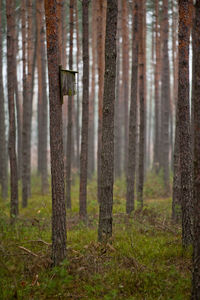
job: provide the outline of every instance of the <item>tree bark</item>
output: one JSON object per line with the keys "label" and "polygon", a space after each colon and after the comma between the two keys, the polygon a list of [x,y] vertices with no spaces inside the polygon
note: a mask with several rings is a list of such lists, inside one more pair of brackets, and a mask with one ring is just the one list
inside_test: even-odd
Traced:
{"label": "tree bark", "polygon": [[192,241],[191,215],[192,195],[192,161],[191,146],[190,123],[190,116],[189,93],[189,42],[190,36],[191,16],[189,12],[189,0],[179,0],[179,71],[178,94],[178,107],[179,135],[180,159],[181,190],[182,221],[182,240],[183,246],[188,246]]}
{"label": "tree bark", "polygon": [[107,241],[112,235],[112,216],[113,196],[114,150],[114,110],[115,94],[116,60],[116,42],[117,20],[117,0],[110,0],[107,4],[106,29],[105,52],[105,69],[104,86],[103,109],[102,143],[101,162],[100,190],[100,209],[99,216],[98,237],[99,241]]}
{"label": "tree bark", "polygon": [[134,198],[135,176],[136,154],[136,137],[137,115],[137,110],[138,80],[138,45],[139,47],[138,40],[138,17],[139,19],[138,10],[138,0],[135,0],[133,6],[132,42],[132,66],[131,89],[131,102],[130,106],[129,125],[129,132],[128,159],[127,180],[126,209],[126,213],[130,214],[134,209]]}
{"label": "tree bark", "polygon": [[50,139],[51,161],[52,194],[52,255],[53,265],[58,265],[66,256],[66,214],[64,192],[64,169],[63,150],[62,127],[62,108],[60,91],[59,80],[59,64],[58,41],[57,12],[57,0],[45,0],[46,29],[47,51],[48,63],[49,85],[50,115]]}
{"label": "tree bark", "polygon": [[42,104],[41,105],[41,129],[38,130],[41,131],[41,173],[42,184],[41,187],[42,194],[48,193],[48,182],[47,159],[47,97],[46,74],[46,60],[45,45],[44,12],[43,1],[39,0],[36,3],[37,28],[38,44],[37,50],[38,72],[38,90],[41,91],[40,94]]}
{"label": "tree bark", "polygon": [[15,12],[14,1],[7,0],[6,3],[7,27],[7,79],[8,97],[9,119],[9,147],[10,169],[10,177],[11,195],[10,212],[11,218],[18,216],[18,181],[17,168],[16,145],[16,136],[15,113],[15,108],[14,93],[15,85],[14,87],[15,77],[14,79],[15,70],[12,70],[15,68],[14,57],[14,49],[15,27]]}
{"label": "tree bark", "polygon": [[[1,195],[4,200],[7,198],[8,194],[8,188],[7,167],[6,165],[7,163],[6,135],[5,114],[5,105],[4,90],[3,83],[2,70],[3,72],[2,65],[2,30],[0,30],[0,167],[0,177],[1,191]],[[2,24],[1,13],[0,16],[0,26],[2,29]],[[1,10],[2,4],[2,0],[0,0],[0,12]]]}
{"label": "tree bark", "polygon": [[145,139],[146,117],[146,101],[145,97],[146,95],[145,91],[146,87],[145,86],[146,78],[145,69],[146,71],[145,64],[145,57],[146,53],[145,46],[144,40],[145,42],[145,23],[146,23],[144,19],[145,17],[144,10],[145,12],[145,4],[144,0],[142,0],[139,4],[139,21],[138,19],[139,25],[139,91],[140,113],[140,127],[139,132],[140,130],[139,137],[139,161],[138,184],[138,202],[141,208],[143,207],[143,196],[144,174],[144,170],[145,148]]}
{"label": "tree bark", "polygon": [[80,167],[80,186],[79,205],[80,203],[79,210],[79,214],[81,218],[86,219],[87,217],[87,179],[88,157],[88,132],[89,110],[89,32],[88,34],[89,28],[88,24],[89,20],[88,12],[89,6],[89,0],[83,0],[82,5],[82,20],[83,36],[82,40],[83,54],[83,88],[82,111],[82,119],[81,144]]}

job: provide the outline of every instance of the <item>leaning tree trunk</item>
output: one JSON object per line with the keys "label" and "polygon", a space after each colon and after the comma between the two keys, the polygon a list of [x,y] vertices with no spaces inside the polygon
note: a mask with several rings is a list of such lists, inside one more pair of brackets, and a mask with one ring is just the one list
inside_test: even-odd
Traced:
{"label": "leaning tree trunk", "polygon": [[87,178],[88,156],[88,132],[89,110],[89,41],[88,34],[89,36],[88,29],[89,29],[88,22],[88,16],[89,0],[83,0],[82,5],[82,20],[83,36],[82,40],[83,50],[83,88],[82,111],[82,119],[81,144],[80,167],[80,186],[79,205],[80,203],[79,210],[79,214],[81,218],[86,219],[87,215]]}
{"label": "leaning tree trunk", "polygon": [[105,52],[105,66],[104,87],[103,106],[102,141],[101,163],[100,184],[100,209],[99,216],[98,237],[99,241],[107,241],[112,235],[112,217],[113,195],[114,159],[114,113],[115,91],[116,63],[116,42],[117,20],[117,0],[110,0],[107,4],[106,29]]}
{"label": "leaning tree trunk", "polygon": [[[7,165],[6,167],[7,161],[6,140],[6,135],[5,116],[4,89],[3,85],[2,68],[2,32],[0,29],[0,167],[0,174],[1,194],[3,199],[6,199],[8,195],[8,189],[7,180],[8,182],[7,173]],[[0,27],[2,26],[2,22],[1,15],[0,13]],[[2,0],[0,0],[0,12],[1,10],[2,4]]]}
{"label": "leaning tree trunk", "polygon": [[178,108],[179,136],[180,158],[181,193],[182,219],[182,240],[183,246],[188,246],[192,241],[191,215],[192,197],[192,160],[191,145],[190,122],[190,115],[189,92],[189,44],[190,36],[191,16],[189,12],[189,0],[179,0],[179,71],[178,94]]}
{"label": "leaning tree trunk", "polygon": [[15,113],[15,108],[14,93],[15,85],[14,87],[15,80],[14,75],[16,71],[12,69],[15,67],[14,58],[14,49],[15,27],[15,12],[14,1],[6,1],[7,28],[7,79],[8,97],[9,119],[9,147],[10,169],[10,175],[11,197],[11,201],[10,212],[11,218],[18,216],[18,181],[17,168],[16,145],[16,136]]}
{"label": "leaning tree trunk", "polygon": [[129,135],[128,156],[127,183],[126,206],[126,211],[129,215],[134,209],[134,198],[135,176],[136,154],[136,137],[137,115],[137,107],[138,83],[137,85],[138,79],[138,24],[138,0],[134,2],[133,8],[132,43],[132,66],[131,89],[131,102],[130,106],[129,127]]}
{"label": "leaning tree trunk", "polygon": [[195,14],[193,30],[193,60],[196,62],[192,65],[194,66],[193,75],[194,73],[193,82],[193,97],[194,119],[194,230],[193,253],[193,268],[192,291],[192,299],[196,300],[200,299],[200,233],[200,203],[199,199],[200,191],[200,138],[200,80],[199,82],[200,74],[200,51],[199,53],[200,45],[200,0],[197,0],[195,7]]}
{"label": "leaning tree trunk", "polygon": [[51,161],[52,195],[52,257],[54,265],[58,265],[66,256],[66,214],[64,192],[64,169],[63,148],[62,125],[62,109],[59,80],[59,61],[58,40],[57,13],[57,0],[45,0],[46,29],[47,49],[48,64],[49,84],[50,115],[50,139]]}

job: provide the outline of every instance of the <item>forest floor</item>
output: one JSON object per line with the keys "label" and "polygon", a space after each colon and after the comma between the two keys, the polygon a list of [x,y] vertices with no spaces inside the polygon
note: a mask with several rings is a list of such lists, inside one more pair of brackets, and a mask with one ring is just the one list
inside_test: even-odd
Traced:
{"label": "forest floor", "polygon": [[15,224],[10,226],[9,217],[9,202],[0,201],[0,299],[33,299],[37,300],[44,299],[106,299],[133,299],[137,300],[164,299],[175,299],[186,300],[190,298],[191,275],[191,249],[183,250],[181,246],[181,231],[180,226],[172,224],[170,219],[171,211],[171,198],[157,197],[161,186],[158,182],[153,182],[153,176],[144,188],[146,196],[143,210],[136,209],[134,213],[129,217],[125,214],[125,187],[124,182],[117,182],[115,186],[113,215],[113,237],[107,245],[97,243],[98,211],[98,206],[96,198],[96,182],[90,182],[88,189],[88,221],[86,225],[78,219],[78,183],[74,184],[72,190],[72,211],[67,211],[67,257],[60,267],[51,268],[51,195],[42,196],[39,191],[39,183],[35,177],[32,192],[32,196],[26,209],[20,209],[20,214]]}

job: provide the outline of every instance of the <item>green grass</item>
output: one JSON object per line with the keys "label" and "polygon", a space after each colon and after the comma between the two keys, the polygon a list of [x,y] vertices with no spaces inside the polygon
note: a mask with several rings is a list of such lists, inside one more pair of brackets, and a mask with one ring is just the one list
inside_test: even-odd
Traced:
{"label": "green grass", "polygon": [[[60,267],[51,268],[51,195],[41,196],[38,179],[34,177],[32,196],[26,209],[20,208],[20,214],[15,224],[10,226],[9,217],[9,203],[0,201],[0,299],[24,299],[103,299],[107,300],[114,299],[140,300],[145,299],[169,299],[186,300],[190,298],[191,272],[191,249],[182,251],[181,242],[181,232],[179,226],[172,225],[170,220],[171,208],[171,199],[157,198],[153,196],[149,198],[149,183],[145,187],[145,201],[143,210],[136,209],[130,218],[125,213],[125,180],[115,182],[114,203],[113,236],[108,245],[97,243],[98,209],[96,194],[96,181],[89,182],[88,191],[88,222],[87,226],[78,219],[78,195],[79,191],[78,180],[75,178],[72,190],[72,211],[67,211],[67,257]],[[148,178],[149,182],[155,184],[155,179]],[[157,187],[151,187],[151,191]]]}

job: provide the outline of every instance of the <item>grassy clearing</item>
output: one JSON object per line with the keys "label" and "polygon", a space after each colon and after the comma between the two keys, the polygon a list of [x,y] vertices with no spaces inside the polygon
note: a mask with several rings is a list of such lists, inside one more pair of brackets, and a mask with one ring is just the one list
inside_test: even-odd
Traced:
{"label": "grassy clearing", "polygon": [[[68,232],[67,241],[68,254],[67,258],[60,267],[51,268],[51,195],[41,196],[39,191],[37,179],[33,180],[33,193],[27,209],[20,209],[20,215],[15,225],[11,226],[9,222],[9,204],[1,201],[0,208],[0,299],[44,299],[136,299],[189,299],[190,295],[191,267],[191,250],[183,251],[181,245],[181,234],[179,226],[171,225],[170,216],[171,199],[157,198],[156,184],[154,184],[155,194],[152,187],[150,192],[146,184],[146,197],[144,210],[138,210],[129,218],[125,213],[125,186],[123,181],[117,182],[115,186],[114,200],[113,237],[108,245],[97,243],[98,207],[96,196],[96,182],[90,182],[88,190],[88,222],[87,226],[78,219],[78,183],[76,179],[72,191],[73,206],[71,212],[67,212],[67,222]],[[152,199],[148,197],[151,191]]]}

